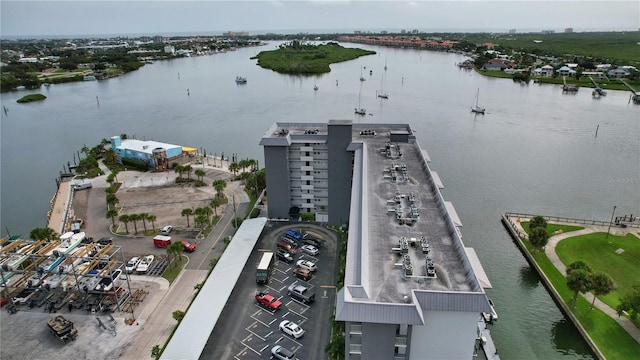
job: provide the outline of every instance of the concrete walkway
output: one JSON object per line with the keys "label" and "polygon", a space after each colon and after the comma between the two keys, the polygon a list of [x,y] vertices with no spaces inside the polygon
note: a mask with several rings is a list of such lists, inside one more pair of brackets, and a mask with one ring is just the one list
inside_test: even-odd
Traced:
{"label": "concrete walkway", "polygon": [[[584,229],[575,231],[568,232],[552,236],[548,242],[544,249],[547,256],[554,265],[562,274],[566,274],[566,267],[559,258],[556,252],[556,247],[559,242],[565,239],[586,234],[602,232],[606,233],[608,227],[595,225],[584,224],[564,223],[566,225],[574,225],[584,226]],[[636,341],[640,343],[640,329],[637,327],[626,317],[618,316],[617,311],[596,297],[594,305],[599,309],[604,312],[612,318],[632,336]],[[630,232],[637,236],[638,229],[625,229],[617,227],[611,227],[610,234],[618,236],[623,236]],[[520,218],[520,221],[513,221],[518,231],[526,233],[522,227],[520,222],[530,221],[530,219]],[[591,303],[594,297],[592,293],[580,294]]]}
{"label": "concrete walkway", "polygon": [[186,270],[185,268],[169,287],[167,282],[168,290],[161,299],[157,305],[151,304],[143,309],[140,314],[136,314],[136,325],[141,327],[140,331],[125,350],[122,355],[122,359],[152,359],[151,354],[151,350],[153,346],[158,345],[162,348],[171,334],[177,326],[177,321],[173,318],[172,313],[177,310],[186,311],[193,298],[198,294],[194,286],[202,282],[207,278],[208,270]]}

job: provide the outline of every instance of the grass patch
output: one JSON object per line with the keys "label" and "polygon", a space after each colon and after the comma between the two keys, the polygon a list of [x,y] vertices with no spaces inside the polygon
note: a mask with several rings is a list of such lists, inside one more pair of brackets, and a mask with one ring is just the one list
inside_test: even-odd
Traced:
{"label": "grass patch", "polygon": [[42,101],[42,100],[46,99],[46,96],[41,94],[30,94],[25,96],[24,96],[17,100],[18,103],[26,103],[38,101]]}
{"label": "grass patch", "polygon": [[[590,310],[590,302],[580,295],[577,300],[576,307],[572,311],[584,328],[607,359],[625,359],[636,358],[640,351],[640,344],[632,337],[613,319],[597,308]],[[570,304],[573,292],[567,288],[565,276],[558,271],[548,258],[544,252],[538,251],[532,251],[532,246],[528,241],[522,240],[528,251],[533,257],[559,294],[564,303]]]}
{"label": "grass patch", "polygon": [[[607,273],[617,285],[618,289],[613,291],[606,296],[598,297],[614,309],[619,303],[619,297],[640,280],[640,240],[632,234],[621,236],[609,235],[607,239],[606,233],[592,233],[565,239],[557,244],[556,251],[562,262],[566,265],[578,260],[586,262],[594,271]],[[625,250],[620,255],[615,252],[619,249]]]}
{"label": "grass patch", "polygon": [[163,274],[162,277],[168,280],[170,284],[174,281],[187,263],[187,258],[182,255],[175,261],[170,261],[169,265]]}

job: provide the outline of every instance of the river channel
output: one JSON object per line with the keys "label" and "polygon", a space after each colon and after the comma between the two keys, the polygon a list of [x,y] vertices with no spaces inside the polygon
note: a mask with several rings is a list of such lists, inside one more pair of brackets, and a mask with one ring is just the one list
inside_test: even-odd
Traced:
{"label": "river channel", "polygon": [[[463,223],[462,233],[465,244],[475,248],[494,287],[486,291],[493,300],[500,318],[490,329],[503,359],[591,359],[595,358],[570,322],[563,316],[500,223],[500,213],[512,211],[609,221],[614,205],[617,215],[637,214],[640,208],[640,106],[628,103],[629,92],[609,91],[607,97],[592,99],[590,89],[582,89],[576,94],[563,94],[559,86],[515,83],[510,80],[484,77],[472,71],[460,70],[455,64],[465,59],[457,54],[345,44],[375,50],[377,54],[334,65],[330,73],[315,77],[288,76],[262,69],[250,57],[262,50],[274,49],[277,43],[207,56],[157,62],[120,77],[107,80],[54,85],[38,90],[49,98],[39,103],[17,104],[15,100],[32,91],[3,93],[0,98],[9,111],[1,114],[1,231],[27,235],[32,228],[45,226],[49,202],[55,190],[54,177],[82,146],[93,147],[103,138],[121,134],[206,149],[207,153],[235,153],[264,162],[259,140],[273,122],[325,122],[331,119],[352,119],[356,122],[409,123],[444,183],[443,197],[452,201]],[[479,104],[487,108],[485,116],[469,112],[479,88]],[[366,117],[353,114],[358,104],[367,109]],[[247,76],[248,84],[236,85],[235,75]],[[382,90],[390,95],[388,100],[377,98],[376,92]]]}

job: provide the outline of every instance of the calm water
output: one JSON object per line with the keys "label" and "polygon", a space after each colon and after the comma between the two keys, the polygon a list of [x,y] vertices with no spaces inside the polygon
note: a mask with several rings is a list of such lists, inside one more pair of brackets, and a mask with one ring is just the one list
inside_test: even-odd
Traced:
{"label": "calm water", "polygon": [[[464,244],[475,248],[494,286],[487,291],[494,301],[501,319],[491,328],[501,355],[506,359],[593,359],[589,349],[558,309],[503,228],[498,217],[507,210],[582,218],[608,220],[615,204],[617,214],[637,214],[640,209],[640,106],[628,104],[629,92],[609,91],[607,97],[595,101],[587,88],[574,95],[563,94],[558,86],[520,85],[509,80],[488,78],[457,68],[454,64],[464,59],[460,55],[373,47],[379,54],[332,66],[331,73],[316,77],[287,76],[259,68],[250,57],[276,44],[217,55],[153,63],[135,72],[107,81],[56,85],[40,91],[49,97],[44,102],[22,105],[14,101],[27,92],[1,94],[2,104],[9,108],[8,117],[1,113],[1,210],[2,232],[27,234],[32,228],[46,225],[45,215],[55,188],[54,177],[84,144],[91,147],[104,138],[123,133],[133,136],[206,149],[208,153],[233,154],[263,160],[260,138],[273,122],[325,122],[330,119],[411,124],[446,186],[443,196],[454,203],[461,218]],[[474,116],[469,111],[479,87],[480,104],[487,107],[487,115]],[[353,112],[360,96],[360,103],[371,115],[356,118]],[[388,101],[375,98],[380,87],[391,96]],[[248,77],[247,85],[235,85],[236,74]],[[367,82],[359,82],[361,71]]]}

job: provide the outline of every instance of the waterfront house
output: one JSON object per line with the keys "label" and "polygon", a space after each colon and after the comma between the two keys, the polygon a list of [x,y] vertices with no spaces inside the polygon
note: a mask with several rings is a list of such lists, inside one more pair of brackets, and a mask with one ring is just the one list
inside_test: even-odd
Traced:
{"label": "waterfront house", "polygon": [[482,69],[485,70],[498,71],[502,71],[505,69],[510,68],[513,64],[514,63],[506,60],[504,60],[495,58],[490,60],[487,63],[483,64]]}
{"label": "waterfront house", "polygon": [[131,159],[147,163],[149,168],[158,171],[165,171],[169,169],[170,165],[181,160],[192,148],[183,148],[182,146],[163,143],[155,141],[148,141],[133,139],[123,139],[119,136],[113,136],[110,138],[112,147],[118,156],[118,161],[121,162],[123,158]]}
{"label": "waterfront house", "polygon": [[609,78],[619,79],[628,77],[631,73],[629,71],[621,67],[618,67],[618,68],[610,70],[606,73]]}
{"label": "waterfront house", "polygon": [[576,75],[576,71],[572,69],[567,66],[563,66],[557,70],[556,69],[556,73],[559,75],[557,76],[574,76]]}
{"label": "waterfront house", "polygon": [[549,65],[544,65],[543,67],[537,68],[533,70],[533,74],[537,76],[547,77],[551,77],[553,74],[553,66]]}

